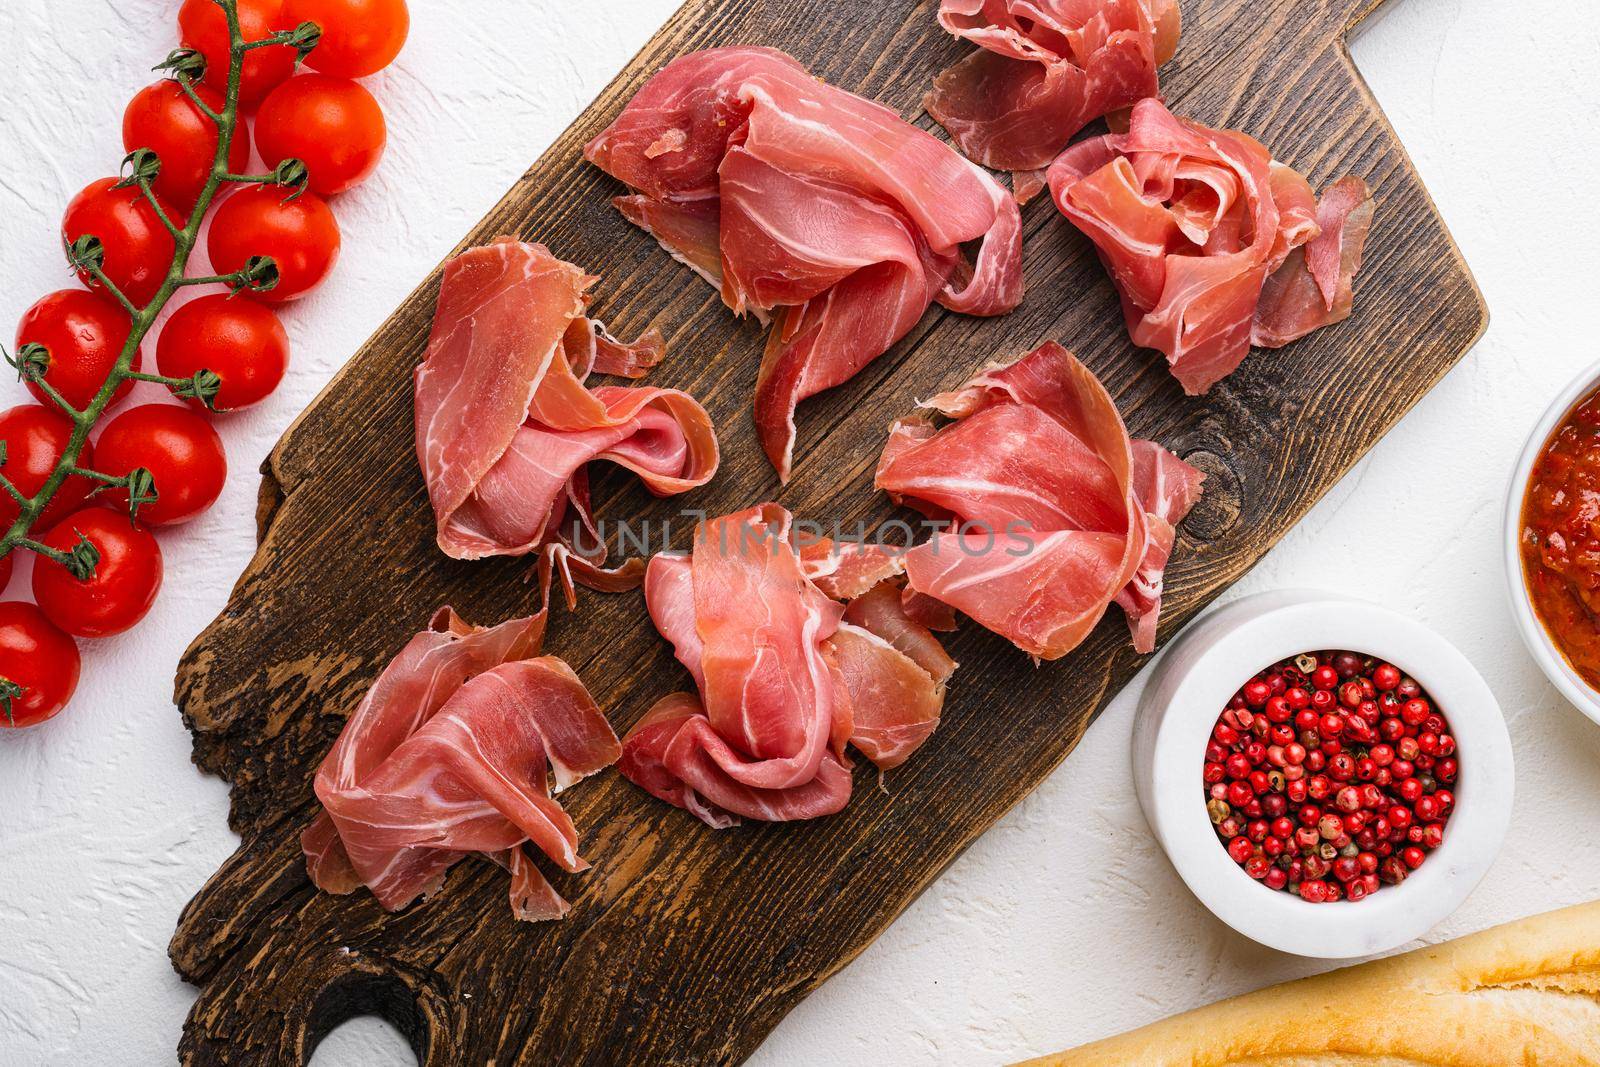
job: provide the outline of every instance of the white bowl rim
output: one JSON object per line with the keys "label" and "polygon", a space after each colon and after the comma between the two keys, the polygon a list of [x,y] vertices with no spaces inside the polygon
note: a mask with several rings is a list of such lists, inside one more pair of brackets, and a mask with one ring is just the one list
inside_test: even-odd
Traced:
{"label": "white bowl rim", "polygon": [[[1422,624],[1375,604],[1322,592],[1297,591],[1261,595],[1279,601],[1218,637],[1177,682],[1156,734],[1151,757],[1151,821],[1172,863],[1189,888],[1216,916],[1239,932],[1267,946],[1307,957],[1343,959],[1385,952],[1420,937],[1459,906],[1488,871],[1509,828],[1514,787],[1513,750],[1498,703],[1481,676],[1460,651]],[[1316,649],[1347,649],[1384,658],[1417,679],[1445,714],[1458,741],[1462,773],[1443,845],[1399,886],[1387,886],[1363,901],[1312,904],[1253,882],[1227,854],[1208,819],[1200,778],[1204,744],[1226,702],[1249,675],[1278,659]],[[1222,611],[1258,600],[1252,597],[1232,603]]]}
{"label": "white bowl rim", "polygon": [[1600,724],[1600,695],[1573,668],[1534,613],[1523,570],[1520,546],[1522,505],[1534,465],[1558,426],[1584,398],[1600,387],[1600,361],[1595,362],[1571,380],[1545,410],[1527,438],[1507,485],[1503,517],[1503,561],[1507,594],[1520,637],[1540,669],[1567,700],[1590,719]]}

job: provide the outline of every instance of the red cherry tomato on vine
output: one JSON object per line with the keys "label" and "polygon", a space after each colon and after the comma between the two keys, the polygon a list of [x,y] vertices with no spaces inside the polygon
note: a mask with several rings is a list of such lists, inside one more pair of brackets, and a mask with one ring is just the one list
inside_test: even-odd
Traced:
{"label": "red cherry tomato on vine", "polygon": [[[193,208],[210,175],[214,162],[219,139],[217,125],[196,106],[174,80],[161,80],[145,88],[132,98],[123,117],[123,146],[128,153],[140,148],[152,149],[161,159],[161,169],[153,185],[158,196],[188,212]],[[250,163],[249,142],[242,119],[230,145],[229,170],[241,174]],[[196,84],[193,89],[206,105],[220,114],[224,106],[223,95],[205,84]]]}
{"label": "red cherry tomato on vine", "polygon": [[[115,188],[118,178],[105,178],[89,184],[69,204],[62,223],[63,240],[69,244],[90,233],[100,239],[104,249],[103,271],[108,279],[136,306],[144,307],[164,283],[175,254],[175,241],[137,187]],[[185,220],[165,205],[170,220],[181,227]],[[80,279],[92,289],[96,284],[87,272],[79,272]]]}
{"label": "red cherry tomato on vine", "polygon": [[[98,470],[118,478],[141,466],[152,474],[158,499],[140,506],[137,520],[141,525],[164,526],[188,522],[212,506],[222,491],[226,476],[226,458],[222,440],[206,419],[182,406],[167,404],[149,404],[132,407],[109,421],[97,444]],[[108,492],[107,504],[126,509],[128,493],[120,489]]]}
{"label": "red cherry tomato on vine", "polygon": [[317,74],[308,74],[289,79],[273,91],[260,106],[255,127],[256,146],[269,170],[288,158],[299,158],[308,168],[310,189],[321,196],[332,196],[362,183],[378,165],[387,139],[384,115],[370,92],[354,81]]}
{"label": "red cherry tomato on vine", "polygon": [[75,513],[40,538],[45,545],[68,553],[78,544],[80,535],[93,544],[100,554],[94,575],[85,582],[75,578],[63,564],[41,556],[34,563],[32,584],[35,601],[51,622],[67,633],[82,637],[105,637],[124,632],[140,621],[150,611],[163,577],[162,555],[155,539],[147,530],[134,527],[126,514],[95,506]]}
{"label": "red cherry tomato on vine", "polygon": [[[185,0],[178,14],[180,37],[185,46],[201,53],[206,59],[205,83],[220,93],[227,92],[230,42],[225,15],[213,0]],[[243,107],[252,107],[293,73],[297,52],[289,46],[272,46],[247,51],[242,65],[239,100]],[[282,0],[239,0],[237,11],[243,38],[246,43],[267,38],[277,32],[295,27],[284,18]]]}
{"label": "red cherry tomato on vine", "polygon": [[[17,350],[30,343],[42,344],[49,352],[49,363],[43,378],[71,404],[81,410],[90,403],[108,377],[128,339],[132,325],[130,316],[107,296],[75,289],[57,291],[40,299],[22,317],[16,338]],[[43,404],[53,403],[37,384],[29,381],[26,388]],[[118,388],[114,400],[121,400],[132,387],[130,380]],[[139,369],[142,353],[135,351],[131,368]]]}
{"label": "red cherry tomato on vine", "polygon": [[39,608],[24,601],[0,602],[0,728],[32,726],[51,718],[65,707],[76,689],[81,669],[80,654],[74,641],[50,622]]}
{"label": "red cherry tomato on vine", "polygon": [[[157,363],[161,374],[177,378],[190,378],[200,370],[209,370],[221,377],[221,385],[212,405],[219,411],[242,409],[265,399],[278,387],[287,369],[290,351],[288,334],[272,310],[258,303],[224,294],[212,294],[193,300],[176,311],[162,330],[157,349]],[[190,406],[203,407],[196,400]]]}
{"label": "red cherry tomato on vine", "polygon": [[[49,477],[67,446],[73,430],[73,423],[57,409],[34,404],[22,404],[0,413],[0,442],[5,443],[5,464],[0,469],[24,495],[31,498]],[[94,483],[74,474],[63,481],[34,525],[42,533],[80,506],[94,487]],[[21,508],[8,494],[0,492],[0,533],[4,533],[17,519]],[[87,440],[79,454],[78,465],[84,468],[94,468],[94,449]]]}
{"label": "red cherry tomato on vine", "polygon": [[325,74],[348,78],[366,77],[391,64],[404,45],[409,29],[409,14],[405,0],[284,0],[283,19],[291,28],[309,20],[319,25],[323,37],[307,58],[306,65]]}
{"label": "red cherry tomato on vine", "polygon": [[338,225],[328,204],[314,193],[306,192],[291,200],[289,191],[280,186],[260,185],[242,188],[224,200],[212,219],[208,242],[209,257],[217,274],[231,274],[242,269],[252,256],[271,256],[280,272],[277,286],[270,291],[247,294],[268,304],[280,304],[299,298],[321,284],[337,261],[341,241]]}
{"label": "red cherry tomato on vine", "polygon": [[12,555],[7,553],[6,557],[0,558],[0,593],[3,593],[5,589],[9,584],[13,570]]}

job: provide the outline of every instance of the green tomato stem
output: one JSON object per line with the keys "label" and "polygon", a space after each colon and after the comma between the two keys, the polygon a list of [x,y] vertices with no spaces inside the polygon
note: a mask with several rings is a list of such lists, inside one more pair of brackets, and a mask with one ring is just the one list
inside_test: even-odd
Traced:
{"label": "green tomato stem", "polygon": [[137,317],[140,313],[140,309],[106,275],[102,266],[95,264],[85,264],[81,267],[94,279],[96,283],[117,301],[130,316]]}
{"label": "green tomato stem", "polygon": [[20,505],[27,503],[29,499],[9,478],[0,473],[0,487]]}
{"label": "green tomato stem", "polygon": [[62,565],[70,568],[72,564],[72,557],[67,553],[29,538],[23,538],[18,540],[18,546]]}
{"label": "green tomato stem", "polygon": [[173,222],[162,204],[153,191],[151,183],[148,179],[141,178],[136,184],[152,209],[170,235],[176,240],[180,238],[184,231]]}

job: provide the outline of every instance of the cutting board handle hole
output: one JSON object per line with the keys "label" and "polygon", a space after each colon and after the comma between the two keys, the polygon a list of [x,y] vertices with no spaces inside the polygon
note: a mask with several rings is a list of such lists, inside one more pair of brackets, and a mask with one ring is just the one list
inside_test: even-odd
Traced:
{"label": "cutting board handle hole", "polygon": [[428,1023],[412,989],[394,975],[354,972],[337,977],[322,987],[311,1007],[305,1030],[300,1059],[302,1065],[308,1064],[318,1045],[336,1028],[353,1018],[370,1015],[384,1019],[398,1029],[409,1043],[420,1065],[427,1066]]}

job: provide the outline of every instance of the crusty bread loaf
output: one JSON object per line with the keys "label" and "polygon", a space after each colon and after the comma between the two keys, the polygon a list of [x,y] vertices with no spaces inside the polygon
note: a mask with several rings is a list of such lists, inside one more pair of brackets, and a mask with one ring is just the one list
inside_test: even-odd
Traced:
{"label": "crusty bread loaf", "polygon": [[1247,994],[1087,1046],[1032,1061],[1032,1067],[1509,1067],[1600,1067],[1600,905],[1598,901],[1521,920],[1449,942]]}

